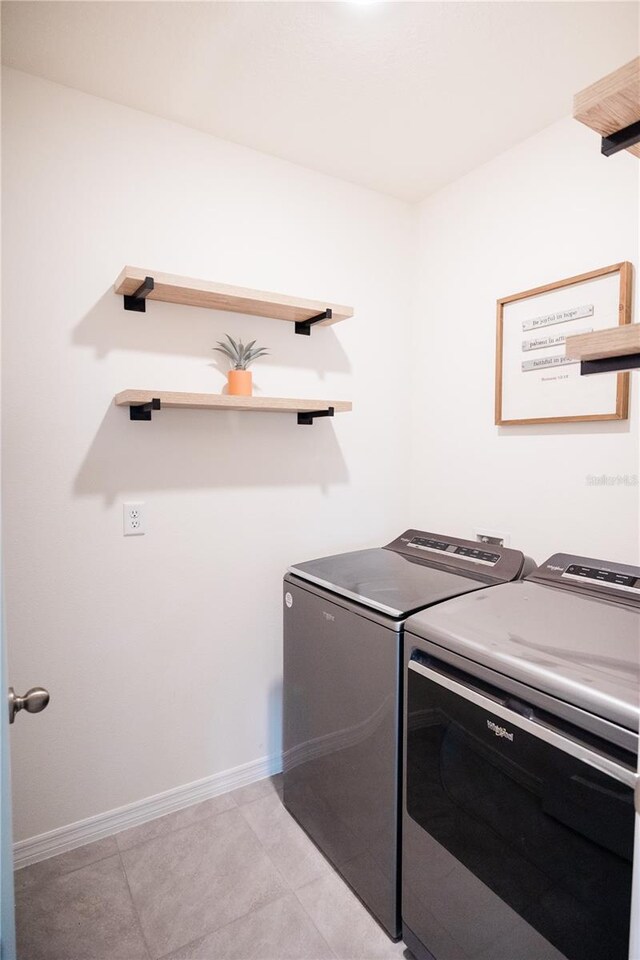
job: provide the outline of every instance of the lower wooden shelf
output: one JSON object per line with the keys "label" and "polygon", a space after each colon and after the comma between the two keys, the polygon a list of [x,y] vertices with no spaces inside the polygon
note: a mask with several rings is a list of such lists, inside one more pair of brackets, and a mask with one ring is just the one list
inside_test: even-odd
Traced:
{"label": "lower wooden shelf", "polygon": [[565,344],[565,355],[581,362],[581,373],[585,374],[603,372],[619,372],[638,368],[640,364],[640,324],[623,324],[616,327],[567,337]]}
{"label": "lower wooden shelf", "polygon": [[117,393],[114,401],[117,406],[129,406],[131,420],[151,420],[152,411],[164,408],[265,412],[270,413],[297,413],[299,424],[311,424],[316,417],[332,416],[336,413],[351,411],[352,405],[350,401],[236,396],[221,394],[210,394],[130,389]]}

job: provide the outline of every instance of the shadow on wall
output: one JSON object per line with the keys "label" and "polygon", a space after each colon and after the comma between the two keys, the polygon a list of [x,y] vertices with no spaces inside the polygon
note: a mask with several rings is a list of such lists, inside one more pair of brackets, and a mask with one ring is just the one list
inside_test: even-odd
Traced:
{"label": "shadow on wall", "polygon": [[246,413],[167,409],[155,413],[151,422],[130,422],[128,408],[111,406],[106,414],[75,479],[74,490],[79,495],[101,495],[110,504],[121,494],[135,490],[177,490],[231,487],[318,485],[326,493],[330,484],[347,483],[348,472],[330,419],[317,420],[312,426],[297,426],[295,414]]}
{"label": "shadow on wall", "polygon": [[630,405],[629,417],[624,420],[611,420],[574,422],[504,426],[499,426],[497,430],[500,437],[515,437],[561,435],[591,435],[612,433],[619,434],[630,433],[632,428],[631,424],[632,410]]}
{"label": "shadow on wall", "polygon": [[96,303],[74,330],[73,345],[94,347],[98,358],[104,358],[110,351],[121,350],[205,357],[213,358],[212,347],[226,332],[242,334],[243,340],[257,338],[273,351],[259,362],[298,368],[311,368],[322,376],[323,371],[349,372],[351,368],[348,358],[330,326],[312,332],[310,337],[295,335],[293,323],[201,308],[148,300],[145,314],[123,310],[123,298],[109,289]]}
{"label": "shadow on wall", "polygon": [[[313,485],[327,492],[330,484],[347,483],[348,473],[335,433],[336,421],[320,419],[310,426],[297,426],[296,414],[251,413],[165,409],[154,414],[151,422],[130,422],[128,408],[108,408],[75,479],[74,490],[79,495],[100,495],[109,503],[131,490],[163,490]],[[349,372],[351,366],[334,332],[329,327],[308,337],[295,335],[292,323],[150,301],[144,314],[124,310],[122,298],[108,289],[73,331],[73,345],[95,347],[97,360],[102,360],[113,350],[202,357],[203,365],[222,369],[212,348],[228,329],[248,340],[256,337],[273,351],[259,362],[323,371]]]}
{"label": "shadow on wall", "polygon": [[[267,755],[271,758],[281,758],[282,754],[282,734],[283,712],[283,685],[282,680],[279,680],[270,686],[268,704],[268,744]],[[273,773],[280,772],[281,763],[279,763],[278,768],[271,771]]]}
{"label": "shadow on wall", "polygon": [[[628,389],[628,417],[623,420],[589,420],[539,424],[528,424],[505,426],[497,427],[499,437],[566,435],[576,435],[619,434],[631,432],[634,407],[634,397],[633,393],[635,384],[634,377],[627,373]],[[597,374],[596,376],[612,376],[612,374]]]}

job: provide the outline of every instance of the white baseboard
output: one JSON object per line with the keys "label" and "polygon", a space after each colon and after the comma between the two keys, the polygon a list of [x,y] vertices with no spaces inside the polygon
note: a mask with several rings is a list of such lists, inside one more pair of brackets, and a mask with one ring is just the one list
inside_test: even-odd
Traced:
{"label": "white baseboard", "polygon": [[280,772],[282,768],[282,759],[280,755],[262,758],[199,780],[65,826],[34,837],[19,841],[14,844],[14,869],[18,869],[106,837],[127,828],[141,824],[173,811],[178,810],[260,780]]}

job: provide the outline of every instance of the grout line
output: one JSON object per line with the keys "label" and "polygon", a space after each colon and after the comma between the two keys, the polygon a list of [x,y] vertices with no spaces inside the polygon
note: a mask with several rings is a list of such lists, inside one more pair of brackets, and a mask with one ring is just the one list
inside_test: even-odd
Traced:
{"label": "grout line", "polygon": [[232,769],[104,812],[30,838],[15,842],[13,846],[14,864],[19,869],[62,854],[180,810],[185,809],[218,796],[231,794],[244,787],[276,775],[280,770],[281,764],[278,758],[264,757]]}
{"label": "grout line", "polygon": [[[67,870],[33,882],[23,887],[19,891],[16,884],[16,892],[21,892],[64,877],[69,876],[78,871],[118,855],[119,851],[116,846],[116,850],[88,861],[80,865]],[[63,853],[20,868],[14,871],[14,876],[25,870],[38,867],[42,864],[54,861],[59,857],[66,856]],[[80,847],[73,849],[83,849]]]}
{"label": "grout line", "polygon": [[[230,812],[235,809],[240,809],[239,805],[234,801],[232,806],[220,811],[211,813],[190,823],[182,825],[178,825],[149,837],[143,838],[135,842],[124,848],[121,848],[117,840],[118,836],[130,830],[135,830],[148,824],[163,820],[191,807],[180,808],[181,810],[171,812],[152,819],[136,826],[127,828],[111,835],[115,837],[119,853],[125,853],[151,841],[167,836],[175,832],[192,827]],[[192,807],[196,806],[200,803],[205,803],[209,800],[204,800],[190,806]],[[232,793],[220,795],[232,797]]]}
{"label": "grout line", "polygon": [[[222,931],[236,923],[247,918],[253,914],[257,913],[290,896],[290,892],[285,892],[280,896],[257,907],[251,909],[246,913],[220,926],[216,927],[200,935],[193,940],[181,945],[156,959],[159,960],[164,960],[172,954],[178,952],[203,940],[212,935]],[[218,960],[218,958],[212,958],[212,960]]]}
{"label": "grout line", "polygon": [[[295,895],[298,903],[314,928],[336,960],[339,960],[339,954],[334,949],[320,929],[313,916],[310,914],[305,905],[300,899],[300,898],[295,890],[293,895]],[[303,887],[298,888],[303,890]],[[310,883],[315,881],[309,881]],[[302,885],[307,886],[308,884]]]}
{"label": "grout line", "polygon": [[[266,855],[272,865],[284,881],[289,890],[295,894],[295,890],[284,871],[275,861],[271,856],[269,848],[266,843],[261,837],[246,816],[242,815],[245,823],[257,840],[260,846]],[[244,808],[247,808],[266,799],[265,796],[238,807],[241,813]],[[283,799],[276,794],[281,804]]]}
{"label": "grout line", "polygon": [[[143,841],[123,851],[119,851],[121,865],[123,869],[129,890],[145,945],[149,953],[150,960],[154,960],[154,956],[149,947],[145,936],[128,880],[122,854],[154,840],[166,837],[175,832],[187,829],[233,811],[241,812],[243,806],[250,806],[251,804],[238,805],[234,800],[234,805],[227,810],[222,811],[183,827],[178,827],[152,838],[147,841]],[[220,926],[213,927],[192,940],[173,948],[155,960],[162,960],[172,954],[198,942],[226,927],[247,917],[294,893],[284,877],[286,890],[280,895],[256,907],[251,908],[245,913]],[[268,861],[277,871],[280,876],[282,871],[279,871],[261,842],[244,816],[242,816],[243,823],[256,838]],[[258,799],[263,801],[264,797]]]}
{"label": "grout line", "polygon": [[[270,851],[270,847],[278,846],[275,844],[267,845],[253,827],[250,821],[245,817],[245,821],[248,825],[258,840],[267,855],[274,866],[284,879],[287,884],[296,896],[298,891],[315,882],[322,879],[322,875],[312,877],[304,882],[295,886],[291,883],[284,871],[276,862],[271,855]],[[278,799],[287,819],[300,834],[311,850],[315,851],[330,870],[342,879],[331,862],[317,845],[306,833],[289,812],[284,805],[282,796],[277,794]],[[258,802],[258,800],[239,807],[241,811],[245,807],[249,807]],[[263,800],[266,798],[259,798]]]}
{"label": "grout line", "polygon": [[[256,837],[271,863],[284,880],[287,886],[320,938],[334,958],[338,960],[338,955],[319,928],[315,921],[298,895],[298,891],[311,884],[323,878],[321,877],[312,878],[304,884],[294,887],[291,883],[281,867],[273,859],[266,844],[257,833],[245,816],[245,821]],[[332,865],[284,807],[283,796],[276,794],[284,812],[294,826],[299,831],[310,846],[320,854],[331,869],[335,871]],[[238,807],[242,811],[243,806],[248,807],[253,804],[249,803]],[[251,801],[255,803],[259,801]]]}
{"label": "grout line", "polygon": [[127,888],[142,941],[148,956],[149,960],[153,960],[153,955],[145,935],[137,907],[131,889],[125,866],[119,851],[118,857]]}
{"label": "grout line", "polygon": [[281,794],[273,781],[278,774],[272,774],[258,781],[238,788],[230,793],[231,797],[235,793],[239,793],[266,781],[270,781],[270,789],[261,795],[251,800],[240,803],[236,802],[238,808],[247,807],[271,797],[275,795],[282,799]]}
{"label": "grout line", "polygon": [[[243,816],[246,824],[255,836],[270,862],[277,872],[283,879],[289,891],[285,896],[293,895],[314,929],[333,957],[338,960],[338,955],[318,927],[314,919],[309,913],[297,894],[297,890],[308,884],[303,884],[298,889],[294,887],[283,870],[272,857],[268,848],[247,818]],[[318,849],[291,816],[284,806],[282,796],[276,792],[279,801],[286,815],[314,849]],[[264,797],[248,804],[240,805],[239,810],[265,799]],[[311,878],[307,883],[312,883],[321,878]]]}
{"label": "grout line", "polygon": [[234,807],[216,814],[212,815],[182,826],[177,826],[142,840],[123,849],[118,850],[119,854],[123,856],[134,850],[151,844],[157,841],[166,839],[175,833],[181,833],[190,830],[211,820],[233,812]]}
{"label": "grout line", "polygon": [[[54,875],[40,881],[34,881],[34,885],[50,881],[74,873],[78,870],[114,856],[127,852],[161,837],[165,837],[174,832],[204,823],[233,810],[239,810],[266,798],[262,797],[245,804],[238,804],[233,796],[235,790],[228,793],[217,795],[227,797],[232,801],[232,805],[225,809],[210,813],[187,824],[175,826],[150,837],[142,838],[126,847],[121,849],[117,837],[129,830],[135,830],[148,824],[167,819],[175,814],[207,802],[215,797],[202,800],[183,808],[164,814],[138,825],[117,831],[102,838],[104,840],[114,837],[116,849],[110,852],[90,860],[78,866]],[[24,870],[28,870],[65,856],[69,853],[102,841],[102,840],[92,841],[48,858],[16,869],[14,873],[19,874]],[[247,820],[243,817],[246,823],[250,826]],[[245,789],[241,787],[236,790]],[[30,885],[23,889],[28,889]]]}

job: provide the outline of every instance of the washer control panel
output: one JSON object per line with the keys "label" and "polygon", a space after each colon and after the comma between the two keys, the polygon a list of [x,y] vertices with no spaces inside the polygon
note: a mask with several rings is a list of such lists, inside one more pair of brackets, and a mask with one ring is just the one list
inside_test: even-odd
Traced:
{"label": "washer control panel", "polygon": [[640,568],[606,561],[564,554],[555,554],[533,572],[527,579],[575,590],[585,591],[612,599],[619,598],[624,601],[640,604]]}
{"label": "washer control panel", "polygon": [[485,580],[489,582],[507,582],[521,576],[525,562],[523,554],[519,551],[499,546],[489,546],[473,541],[468,541],[449,536],[416,530],[409,530],[385,547],[418,562],[454,570],[465,575]]}
{"label": "washer control panel", "polygon": [[500,560],[500,554],[469,546],[456,545],[444,540],[438,540],[422,537],[414,537],[409,541],[408,546],[418,550],[452,554],[457,556],[464,557],[474,562],[493,566]]}

